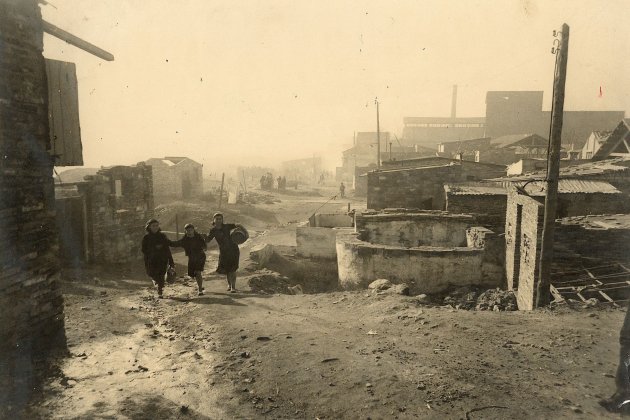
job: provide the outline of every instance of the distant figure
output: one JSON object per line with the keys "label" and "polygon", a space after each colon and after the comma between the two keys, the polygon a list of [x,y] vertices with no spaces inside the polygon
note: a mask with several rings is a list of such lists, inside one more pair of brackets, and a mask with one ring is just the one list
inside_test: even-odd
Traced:
{"label": "distant figure", "polygon": [[170,241],[160,229],[159,222],[155,219],[150,219],[146,224],[145,229],[147,233],[143,237],[141,249],[144,256],[145,269],[148,276],[152,278],[155,287],[157,286],[159,298],[163,298],[163,291],[165,280],[165,276],[169,268],[174,268],[174,263],[171,252],[169,247]]}
{"label": "distant figure", "polygon": [[620,347],[619,362],[615,377],[616,391],[610,398],[602,400],[598,403],[610,412],[628,414],[630,413],[630,306],[626,313],[623,325],[621,329],[619,341],[620,341]]}
{"label": "distant figure", "polygon": [[220,254],[218,266],[216,271],[217,273],[226,275],[228,284],[228,292],[236,293],[236,272],[239,266],[240,251],[238,246],[232,239],[230,235],[232,229],[238,226],[234,224],[223,224],[223,214],[217,212],[213,217],[213,226],[210,230],[206,238],[206,242],[210,242],[213,238],[218,242]]}
{"label": "distant figure", "polygon": [[205,252],[207,248],[206,242],[204,237],[196,231],[194,225],[189,223],[184,226],[185,234],[181,240],[169,242],[171,247],[181,247],[185,249],[185,254],[188,258],[188,276],[197,280],[196,281],[198,286],[198,295],[202,296],[204,291],[202,274],[204,269],[206,258]]}
{"label": "distant figure", "polygon": [[341,182],[339,189],[341,198],[345,198],[345,186],[343,182]]}
{"label": "distant figure", "polygon": [[282,179],[282,189],[285,190],[287,185],[287,181],[285,176],[283,176]]}
{"label": "distant figure", "polygon": [[282,189],[282,177],[279,176],[277,179],[277,189],[280,190]]}
{"label": "distant figure", "polygon": [[260,179],[260,187],[263,191],[266,187],[266,175],[262,175]]}

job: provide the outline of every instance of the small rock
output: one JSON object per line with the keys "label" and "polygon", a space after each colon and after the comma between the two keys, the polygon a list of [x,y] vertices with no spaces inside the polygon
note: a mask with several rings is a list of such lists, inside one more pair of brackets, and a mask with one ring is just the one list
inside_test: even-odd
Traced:
{"label": "small rock", "polygon": [[388,289],[392,287],[392,283],[389,280],[385,279],[377,279],[369,284],[368,289],[379,290],[384,290]]}
{"label": "small rock", "polygon": [[371,388],[373,385],[370,383],[366,383],[366,388]]}
{"label": "small rock", "polygon": [[270,341],[271,339],[270,337],[266,336],[261,336],[257,337],[257,340],[260,341]]}

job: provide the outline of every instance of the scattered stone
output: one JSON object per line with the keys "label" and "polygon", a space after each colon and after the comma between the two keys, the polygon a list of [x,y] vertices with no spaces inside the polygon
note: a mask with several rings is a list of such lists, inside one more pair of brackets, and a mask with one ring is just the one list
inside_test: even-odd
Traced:
{"label": "scattered stone", "polygon": [[322,360],[321,362],[324,363],[335,361],[338,361],[339,359],[335,357],[331,358],[327,358]]}
{"label": "scattered stone", "polygon": [[288,287],[289,294],[295,295],[299,295],[304,293],[302,288],[301,285],[298,284],[298,285]]}
{"label": "scattered stone", "polygon": [[366,388],[371,388],[373,385],[370,383],[366,383]]}
{"label": "scattered stone", "polygon": [[271,339],[270,337],[266,336],[261,336],[257,337],[257,340],[260,341],[270,341]]}
{"label": "scattered stone", "polygon": [[365,334],[370,335],[378,335],[378,333],[377,332],[373,330],[370,330]]}
{"label": "scattered stone", "polygon": [[392,287],[393,285],[389,280],[385,279],[377,279],[369,284],[368,289],[378,290],[379,291],[386,290]]}
{"label": "scattered stone", "polygon": [[250,352],[248,351],[243,351],[245,352],[241,352],[240,355],[243,358],[250,358],[251,356]]}
{"label": "scattered stone", "polygon": [[431,303],[431,301],[427,294],[420,294],[415,297],[418,303],[423,304],[427,304]]}

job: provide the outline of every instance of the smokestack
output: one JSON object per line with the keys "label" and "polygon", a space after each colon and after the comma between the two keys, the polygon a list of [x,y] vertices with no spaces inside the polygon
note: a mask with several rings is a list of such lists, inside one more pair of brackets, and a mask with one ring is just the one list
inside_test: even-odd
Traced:
{"label": "smokestack", "polygon": [[457,98],[457,85],[453,85],[452,96],[451,116],[451,118],[456,118]]}

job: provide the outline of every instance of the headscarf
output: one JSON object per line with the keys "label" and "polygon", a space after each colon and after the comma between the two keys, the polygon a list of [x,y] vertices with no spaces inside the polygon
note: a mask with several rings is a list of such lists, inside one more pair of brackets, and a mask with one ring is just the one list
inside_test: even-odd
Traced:
{"label": "headscarf", "polygon": [[159,221],[155,219],[151,219],[147,221],[145,225],[145,230],[148,232],[150,232],[150,230],[149,228],[152,223],[159,223]]}

